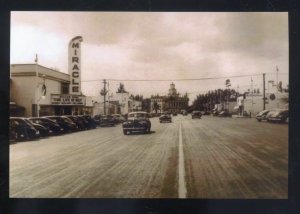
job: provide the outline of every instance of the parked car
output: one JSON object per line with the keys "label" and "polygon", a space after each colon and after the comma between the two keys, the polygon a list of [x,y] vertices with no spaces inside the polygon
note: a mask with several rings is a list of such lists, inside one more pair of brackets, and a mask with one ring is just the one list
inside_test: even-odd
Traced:
{"label": "parked car", "polygon": [[97,123],[95,124],[99,125],[99,123],[101,115],[99,113],[97,116],[96,114],[93,118],[93,120]]}
{"label": "parked car", "polygon": [[31,125],[37,130],[39,131],[40,137],[46,137],[50,135],[51,135],[52,131],[47,127],[43,126],[44,125],[38,124],[33,122],[27,118],[24,118],[25,121]]}
{"label": "parked car", "polygon": [[114,114],[113,113],[112,118],[113,116],[117,124],[118,123],[122,123],[126,121],[125,117],[121,116],[123,115],[118,114]]}
{"label": "parked car", "polygon": [[63,128],[65,133],[68,132],[73,132],[78,130],[78,129],[75,123],[70,119],[65,116],[46,116],[44,117],[52,120],[57,123]]}
{"label": "parked car", "polygon": [[29,119],[29,120],[37,124],[39,124],[49,128],[51,132],[52,135],[56,135],[61,134],[64,132],[64,129],[57,123],[50,119],[41,117],[32,117],[30,118]]}
{"label": "parked car", "polygon": [[100,117],[99,121],[99,125],[100,127],[107,126],[115,126],[115,119],[110,115],[103,115],[101,116]]}
{"label": "parked car", "polygon": [[271,114],[269,115],[268,120],[270,122],[288,123],[289,121],[289,110],[277,110],[275,111]]}
{"label": "parked car", "polygon": [[271,111],[269,110],[264,110],[260,112],[259,112],[256,116],[257,121],[260,122],[264,120],[267,120],[266,115],[267,117],[267,114]]}
{"label": "parked car", "polygon": [[168,122],[171,123],[172,121],[172,117],[168,114],[164,114],[160,116],[159,119],[160,123],[164,122]]}
{"label": "parked car", "polygon": [[34,126],[27,122],[26,122],[24,118],[14,117],[10,117],[9,121],[10,123],[10,137],[14,138],[12,140],[20,141],[23,140],[28,140],[37,139],[41,136],[40,135],[39,131],[34,128]]}
{"label": "parked car", "polygon": [[122,124],[123,130],[123,132],[125,135],[130,134],[133,132],[137,132],[150,133],[151,129],[151,123],[148,117],[148,113],[146,112],[138,111],[140,112],[132,112],[128,114],[128,119]]}
{"label": "parked car", "polygon": [[64,116],[68,118],[68,119],[72,120],[72,121],[76,126],[78,131],[79,130],[85,130],[86,128],[85,123],[84,125],[84,121],[83,121],[77,116],[70,115],[66,115]]}
{"label": "parked car", "polygon": [[197,118],[201,119],[202,114],[201,113],[200,111],[194,111],[190,114],[192,115],[192,119]]}
{"label": "parked car", "polygon": [[96,122],[91,116],[87,115],[81,115],[83,116],[79,116],[85,119],[88,123],[88,129],[95,129],[97,127],[97,123]]}

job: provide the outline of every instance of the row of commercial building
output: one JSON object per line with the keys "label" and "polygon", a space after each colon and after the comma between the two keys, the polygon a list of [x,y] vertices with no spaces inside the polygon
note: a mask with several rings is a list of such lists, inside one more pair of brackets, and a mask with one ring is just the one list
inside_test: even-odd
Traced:
{"label": "row of commercial building", "polygon": [[[53,69],[45,67],[36,63],[37,64],[12,64],[10,72],[10,116],[17,116],[31,117],[53,115],[81,115],[85,114],[90,115],[105,114],[126,114],[133,111],[162,112],[168,111],[172,113],[177,112],[188,107],[188,99],[187,95],[181,97],[177,91],[174,83],[171,83],[168,95],[164,96],[151,96],[145,104],[143,100],[136,100],[132,98],[129,92],[119,93],[111,93],[104,104],[103,96],[86,96],[82,93],[76,94],[70,92],[72,77],[70,74],[63,73]],[[104,112],[105,106],[107,110]]]}

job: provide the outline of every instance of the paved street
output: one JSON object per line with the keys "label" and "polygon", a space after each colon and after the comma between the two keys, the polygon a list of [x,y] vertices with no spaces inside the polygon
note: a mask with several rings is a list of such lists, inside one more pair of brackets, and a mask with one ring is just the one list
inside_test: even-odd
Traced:
{"label": "paved street", "polygon": [[35,141],[21,142],[10,145],[10,196],[23,198],[40,197],[52,198],[56,197],[105,198],[230,198],[287,198],[288,180],[288,124],[272,124],[265,122],[257,123],[254,119],[236,118],[222,118],[205,116],[201,119],[191,119],[191,115],[185,116],[179,115],[174,117],[172,123],[159,124],[158,118],[151,118],[152,126],[152,134],[143,134],[123,135],[121,124],[114,127],[106,127],[42,139]]}

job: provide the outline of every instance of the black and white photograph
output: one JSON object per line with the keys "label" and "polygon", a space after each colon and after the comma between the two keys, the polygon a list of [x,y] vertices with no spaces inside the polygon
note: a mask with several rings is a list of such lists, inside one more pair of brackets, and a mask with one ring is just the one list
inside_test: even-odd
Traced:
{"label": "black and white photograph", "polygon": [[288,199],[289,161],[289,19],[288,12],[139,12],[11,11],[10,26],[9,173],[9,198],[85,198],[178,199]]}

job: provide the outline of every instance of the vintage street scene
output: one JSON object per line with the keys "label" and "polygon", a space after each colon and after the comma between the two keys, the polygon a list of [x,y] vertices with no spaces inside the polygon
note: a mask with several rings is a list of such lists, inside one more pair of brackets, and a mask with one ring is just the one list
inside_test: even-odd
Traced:
{"label": "vintage street scene", "polygon": [[289,95],[289,58],[288,13],[282,12],[227,13],[125,12],[29,12],[11,12],[11,38],[9,148],[9,194],[11,198],[168,198],[197,199],[288,199]]}

